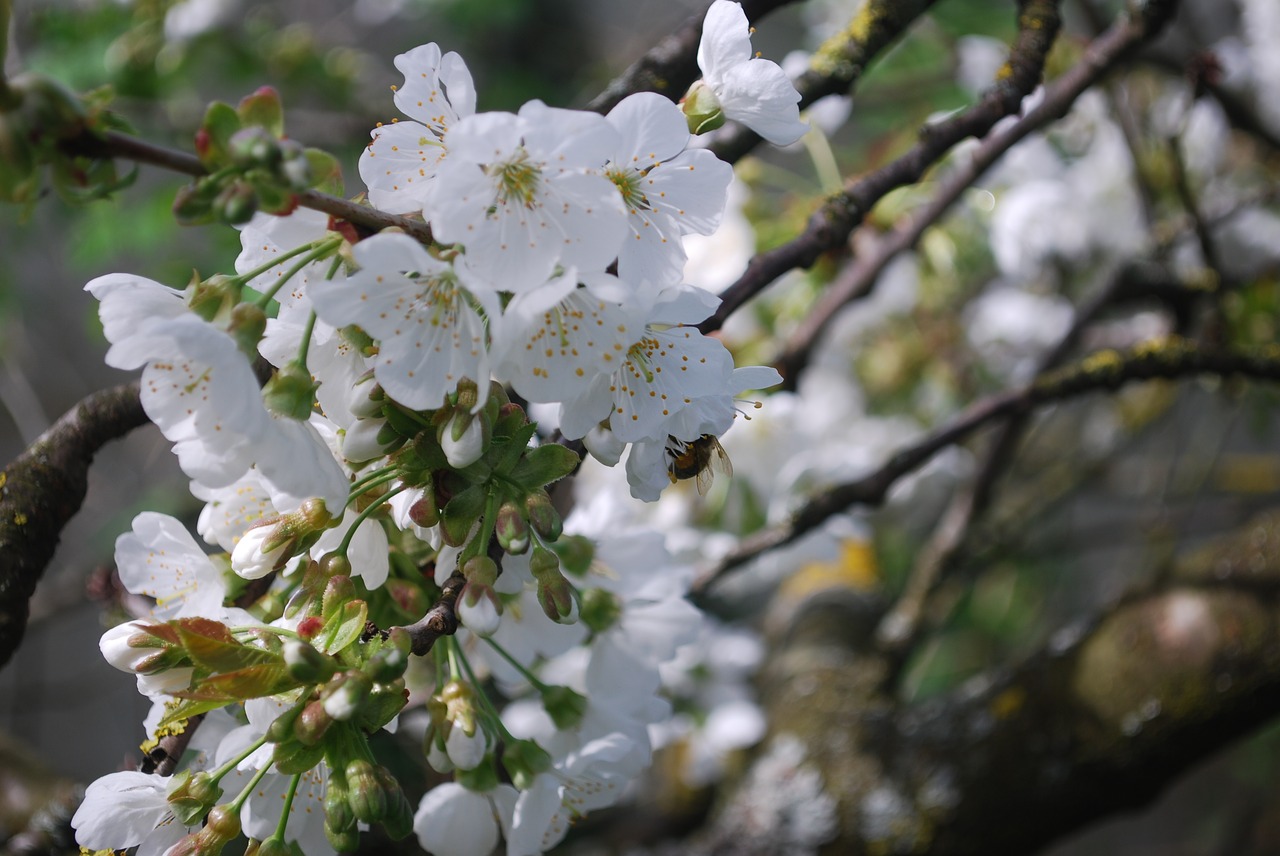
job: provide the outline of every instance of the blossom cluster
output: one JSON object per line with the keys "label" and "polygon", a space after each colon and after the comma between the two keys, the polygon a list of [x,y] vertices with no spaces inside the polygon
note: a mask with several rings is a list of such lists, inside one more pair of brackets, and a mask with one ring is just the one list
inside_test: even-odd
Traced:
{"label": "blossom cluster", "polygon": [[[780,145],[802,135],[796,94],[775,64],[752,57],[745,17],[737,3],[717,0],[708,16],[700,58],[705,74],[681,107],[654,93],[632,94],[605,116],[529,103],[516,112],[476,112],[475,86],[462,59],[429,43],[395,59],[406,78],[394,101],[408,119],[377,127],[359,165],[373,207],[421,220],[431,238],[391,229],[374,235],[306,209],[255,215],[243,225],[236,273],[199,280],[181,290],[126,273],[102,276],[86,286],[99,301],[110,366],[142,370],[141,403],[172,446],[202,508],[198,535],[219,551],[209,556],[177,519],[143,512],[115,545],[123,586],[155,601],[152,610],[104,634],[100,649],[155,703],[146,727],[153,740],[200,725],[179,776],[117,772],[92,784],[74,821],[83,848],[213,854],[242,834],[258,854],[351,851],[370,823],[440,854],[487,854],[502,836],[509,854],[541,853],[559,842],[577,816],[614,802],[651,760],[651,733],[672,711],[662,686],[680,686],[696,658],[680,652],[710,632],[685,596],[693,575],[653,529],[610,527],[584,503],[564,520],[550,490],[580,464],[572,440],[611,467],[625,454],[631,494],[651,501],[677,479],[703,476],[737,414],[736,396],[779,382],[772,368],[737,368],[725,345],[695,327],[717,307],[715,295],[684,283],[684,237],[717,231],[733,170],[690,137],[737,118]],[[421,737],[423,764],[453,780],[428,790],[415,809],[369,740],[396,728]],[[235,133],[256,114],[240,110]]]}

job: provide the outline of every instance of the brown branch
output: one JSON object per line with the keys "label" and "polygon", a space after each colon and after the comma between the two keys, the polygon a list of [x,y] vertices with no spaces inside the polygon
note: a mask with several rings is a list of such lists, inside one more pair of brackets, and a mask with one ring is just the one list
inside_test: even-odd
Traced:
{"label": "brown branch", "polygon": [[28,602],[57,545],[62,528],[79,509],[87,489],[87,469],[97,451],[107,442],[118,438],[148,421],[140,403],[138,382],[134,382],[91,394],[56,422],[0,474],[0,667],[7,661],[20,644],[28,614]]}
{"label": "brown branch", "polygon": [[[117,157],[195,177],[208,173],[197,157],[191,154],[157,145],[119,132],[108,131],[100,139],[86,132],[83,137],[74,141],[74,145],[100,156]],[[327,213],[336,218],[376,231],[390,227],[396,227],[425,244],[432,240],[430,227],[423,221],[392,214],[311,189],[297,194],[298,203],[304,207]]]}
{"label": "brown branch", "polygon": [[[682,98],[689,86],[701,76],[695,59],[706,14],[705,10],[689,18],[676,30],[665,38],[608,85],[601,93],[588,104],[586,109],[606,114],[628,95],[647,91],[656,92],[676,101]],[[748,20],[753,22],[777,8],[787,5],[796,0],[744,0],[741,4]]]}
{"label": "brown branch", "polygon": [[692,589],[699,596],[721,576],[769,550],[788,544],[825,522],[830,517],[856,505],[880,505],[896,481],[927,463],[938,451],[960,442],[983,426],[1052,403],[1064,401],[1091,392],[1116,389],[1132,381],[1181,378],[1200,374],[1235,375],[1266,381],[1280,381],[1280,346],[1244,351],[1201,351],[1189,342],[1175,337],[1123,353],[1109,350],[1092,354],[1079,362],[1025,386],[979,400],[942,425],[895,453],[888,461],[864,477],[834,487],[811,498],[787,523],[760,531],[744,539],[736,549],[700,574]]}
{"label": "brown branch", "polygon": [[[840,826],[825,851],[855,854],[894,852],[934,856],[1032,852],[1097,817],[1146,804],[1183,771],[1280,714],[1280,513],[1274,511],[1177,560],[1159,588],[1115,602],[1097,620],[1054,635],[1042,651],[1022,663],[914,707],[905,706],[885,690],[883,661],[865,650],[866,609],[851,593],[812,595],[800,607],[764,676],[766,701],[775,728],[803,739],[809,768],[820,775]],[[736,812],[733,798],[716,829],[720,841],[750,841],[742,853],[780,852],[755,843],[769,833],[768,827],[742,835],[752,818]]]}
{"label": "brown branch", "polygon": [[940,220],[961,195],[1011,148],[1029,135],[1065,115],[1078,97],[1095,82],[1102,68],[1097,57],[1088,57],[1048,85],[1043,100],[1020,119],[985,138],[964,163],[957,165],[941,182],[941,188],[926,204],[876,243],[871,252],[856,258],[827,290],[814,308],[789,338],[775,365],[783,376],[787,388],[794,389],[800,369],[809,359],[813,349],[842,306],[871,294],[879,276],[893,259],[916,244],[926,230]]}
{"label": "brown branch", "polygon": [[[848,26],[825,42],[813,55],[809,68],[793,82],[801,97],[799,104],[802,110],[827,95],[846,94],[852,91],[871,62],[903,34],[937,0],[869,0],[864,3]],[[723,160],[734,164],[761,142],[761,138],[747,127],[734,123],[719,132],[709,148]]]}
{"label": "brown branch", "polygon": [[[922,128],[920,139],[908,152],[886,166],[849,182],[841,192],[829,198],[811,217],[805,231],[792,241],[754,257],[741,277],[721,294],[722,302],[716,312],[699,326],[704,333],[719,329],[727,317],[788,270],[811,267],[824,253],[842,246],[872,207],[892,189],[916,182],[951,146],[971,136],[984,137],[1002,118],[1017,111],[1025,95],[1039,82],[1044,62],[1058,25],[1057,4],[1049,2],[1026,2],[1021,9],[1018,34],[998,83],[985,92],[977,104],[946,120]],[[1172,0],[1145,4],[1141,17],[1121,20],[1089,46],[1083,61],[1073,70],[1083,88],[1092,84],[1137,46],[1156,33],[1172,13]]]}
{"label": "brown branch", "polygon": [[412,624],[403,627],[409,632],[412,643],[412,653],[421,656],[427,654],[440,637],[455,634],[459,626],[459,622],[456,612],[456,602],[466,581],[460,571],[455,571],[445,582],[441,596],[422,618]]}

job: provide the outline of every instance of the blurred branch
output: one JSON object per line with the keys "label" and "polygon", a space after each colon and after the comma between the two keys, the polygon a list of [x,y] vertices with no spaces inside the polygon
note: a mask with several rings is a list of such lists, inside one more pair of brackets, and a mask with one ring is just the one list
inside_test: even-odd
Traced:
{"label": "blurred branch", "polygon": [[20,644],[28,614],[28,602],[57,545],[62,528],[79,509],[87,488],[87,470],[94,456],[104,444],[147,422],[140,400],[137,381],[91,394],[56,422],[0,474],[0,667],[7,661]]}
{"label": "blurred branch", "polygon": [[1204,351],[1185,339],[1173,337],[1126,352],[1107,350],[1091,354],[1079,362],[1018,388],[979,400],[942,425],[897,452],[879,468],[860,479],[835,486],[811,498],[787,523],[760,531],[748,537],[715,565],[703,570],[692,587],[695,594],[703,592],[721,576],[765,552],[787,544],[853,505],[879,505],[897,481],[927,463],[939,451],[964,440],[970,434],[989,423],[1091,392],[1116,389],[1131,381],[1181,378],[1200,374],[1235,375],[1269,381],[1280,381],[1280,346],[1244,351]]}
{"label": "blurred branch", "polygon": [[[1044,649],[1016,667],[974,679],[950,694],[910,707],[894,699],[877,678],[886,673],[881,660],[864,649],[866,613],[856,598],[817,594],[799,609],[766,674],[773,723],[806,743],[807,763],[822,776],[824,793],[836,801],[834,816],[843,821],[826,852],[929,854],[933,856],[1032,852],[1097,817],[1146,804],[1182,772],[1280,713],[1280,512],[1271,512],[1176,561],[1161,587],[1117,602],[1088,626],[1075,626],[1052,636]],[[768,853],[768,830],[745,836],[739,794],[719,819],[717,839],[751,841],[744,853]]]}
{"label": "blurred branch", "polygon": [[[793,82],[801,96],[799,108],[804,109],[822,97],[851,92],[870,62],[906,31],[937,0],[866,0],[847,27],[827,40],[813,55],[809,69]],[[760,143],[761,138],[747,127],[735,123],[716,135],[710,149],[727,162],[734,163]]]}
{"label": "blurred branch", "polygon": [[466,581],[461,572],[455,571],[445,582],[440,597],[424,616],[413,624],[403,627],[409,632],[412,644],[412,653],[421,656],[429,653],[434,644],[440,637],[456,633],[459,626],[459,622],[456,611],[456,602]]}
{"label": "blurred branch", "polygon": [[[627,96],[639,92],[650,91],[662,94],[674,101],[681,99],[691,84],[700,76],[696,56],[706,14],[705,10],[689,18],[676,30],[651,49],[622,74],[609,83],[605,90],[588,104],[586,109],[606,114]],[[748,20],[753,22],[777,8],[787,5],[796,0],[742,0],[741,4]]]}
{"label": "blurred branch", "polygon": [[[999,82],[985,92],[977,104],[943,121],[922,127],[919,141],[904,155],[882,168],[851,181],[843,191],[829,198],[810,219],[806,230],[794,240],[754,257],[741,277],[721,294],[722,302],[716,312],[699,326],[704,333],[720,328],[728,316],[788,270],[811,267],[824,253],[842,246],[872,207],[892,189],[919,181],[927,169],[955,144],[969,137],[986,135],[1002,118],[1019,110],[1023,98],[1040,80],[1045,59],[1059,24],[1056,2],[1026,2],[1021,9],[1018,32],[1009,59],[997,77]],[[1094,83],[1127,54],[1158,31],[1173,11],[1174,0],[1146,3],[1138,17],[1121,19],[1087,48],[1084,60],[1068,73],[1082,89]]]}
{"label": "blurred branch", "polygon": [[1091,86],[1121,48],[1118,44],[1100,58],[1101,48],[1095,43],[1095,50],[1073,68],[1047,85],[1044,98],[1021,118],[983,139],[965,162],[958,165],[940,182],[941,188],[926,204],[873,245],[872,251],[858,256],[829,287],[817,304],[790,336],[775,366],[784,377],[785,388],[794,389],[800,371],[841,307],[871,294],[881,273],[896,256],[916,245],[925,231],[939,221],[962,194],[1010,149],[1029,135],[1065,115],[1080,95]]}
{"label": "blurred branch", "polygon": [[[917,554],[903,591],[877,629],[877,643],[882,650],[893,655],[896,668],[905,663],[920,635],[920,625],[929,599],[944,579],[956,556],[963,547],[975,522],[981,517],[989,504],[995,485],[1010,463],[1032,415],[1024,410],[1005,419],[986,446],[973,481],[953,495],[929,539]],[[1042,355],[1033,376],[1040,377],[1060,365],[1075,346],[1084,331],[1108,308],[1119,302],[1161,293],[1203,296],[1207,291],[1184,289],[1174,274],[1161,266],[1130,264],[1116,271],[1102,287],[1076,309],[1071,326],[1055,346]]]}

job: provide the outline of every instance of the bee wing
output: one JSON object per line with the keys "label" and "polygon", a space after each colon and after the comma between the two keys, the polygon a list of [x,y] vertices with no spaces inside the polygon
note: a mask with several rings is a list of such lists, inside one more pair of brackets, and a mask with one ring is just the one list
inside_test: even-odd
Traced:
{"label": "bee wing", "polygon": [[696,488],[699,496],[705,496],[709,490],[714,480],[714,476],[713,467],[709,465],[697,472],[695,482]]}

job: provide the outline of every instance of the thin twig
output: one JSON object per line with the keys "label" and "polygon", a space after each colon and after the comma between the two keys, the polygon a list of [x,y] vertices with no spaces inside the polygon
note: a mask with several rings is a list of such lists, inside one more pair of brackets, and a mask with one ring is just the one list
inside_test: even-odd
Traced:
{"label": "thin twig", "polygon": [[[75,143],[102,155],[122,158],[195,177],[205,175],[207,171],[197,157],[188,153],[154,144],[120,132],[108,131],[100,138],[90,136]],[[397,227],[423,243],[430,243],[432,239],[430,227],[423,221],[388,213],[319,191],[307,190],[297,194],[298,203],[304,207],[330,214],[339,219],[377,231],[390,227]]]}
{"label": "thin twig", "polygon": [[1132,381],[1181,378],[1199,374],[1236,375],[1265,381],[1280,381],[1280,345],[1245,351],[1202,351],[1186,340],[1175,337],[1147,345],[1125,352],[1110,350],[1094,353],[1067,368],[1020,387],[979,400],[942,425],[897,452],[878,469],[861,478],[834,487],[813,497],[784,524],[765,529],[743,540],[739,546],[714,565],[701,571],[692,589],[699,594],[722,576],[765,552],[786,545],[825,522],[830,517],[857,505],[879,505],[896,482],[925,464],[941,450],[961,442],[973,432],[997,420],[1046,404],[1064,401],[1093,391],[1112,390]]}

